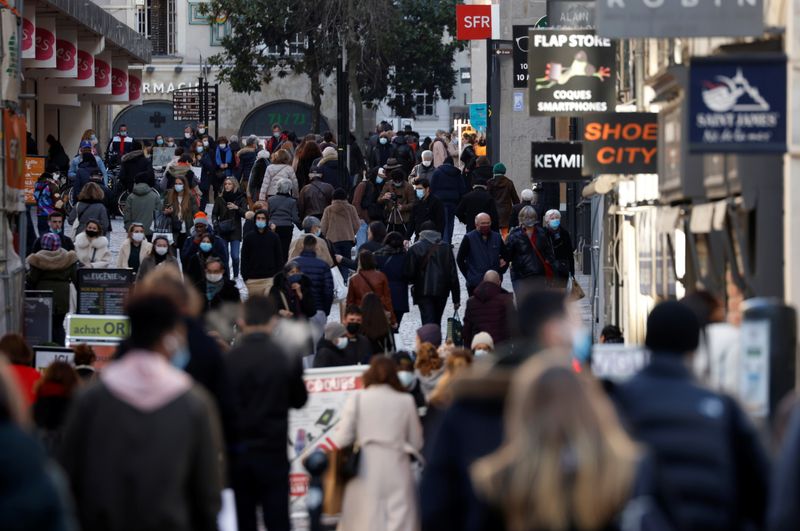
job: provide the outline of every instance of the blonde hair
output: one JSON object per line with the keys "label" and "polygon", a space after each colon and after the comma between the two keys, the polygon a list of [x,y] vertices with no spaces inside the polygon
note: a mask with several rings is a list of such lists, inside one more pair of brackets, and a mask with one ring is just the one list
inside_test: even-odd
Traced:
{"label": "blonde hair", "polygon": [[432,372],[441,368],[444,362],[439,356],[437,351],[433,344],[426,342],[421,344],[418,350],[415,364],[415,368],[424,376],[429,376]]}
{"label": "blonde hair", "polygon": [[439,380],[429,397],[429,403],[434,406],[441,408],[447,408],[453,401],[452,384],[455,379],[472,365],[473,359],[473,355],[469,350],[463,349],[453,349],[445,360],[445,372]]}
{"label": "blonde hair", "polygon": [[292,161],[292,156],[286,149],[280,149],[273,153],[271,158],[271,162],[275,164],[290,164]]}
{"label": "blonde hair", "polygon": [[239,190],[239,183],[237,179],[229,176],[224,179],[223,184],[223,185],[228,182],[232,183],[233,187],[232,191],[234,192],[238,192]]}
{"label": "blonde hair", "polygon": [[613,408],[596,381],[574,372],[568,363],[569,357],[562,353],[557,356],[545,353],[534,357],[522,366],[513,379],[506,406],[504,444],[497,451],[479,460],[472,466],[471,475],[477,492],[491,504],[502,510],[508,531],[528,531],[532,529],[566,530],[570,528],[599,529],[611,521],[624,505],[630,494],[639,458],[638,448],[622,428]]}

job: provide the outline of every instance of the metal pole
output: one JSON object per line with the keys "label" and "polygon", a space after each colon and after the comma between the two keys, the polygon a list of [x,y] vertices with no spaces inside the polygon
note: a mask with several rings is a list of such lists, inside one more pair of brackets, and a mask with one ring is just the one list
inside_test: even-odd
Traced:
{"label": "metal pole", "polygon": [[201,74],[198,80],[197,96],[198,106],[198,111],[197,118],[198,122],[202,122],[203,118],[203,106],[202,89],[203,85],[202,68],[202,62],[201,65]]}
{"label": "metal pole", "polygon": [[500,162],[500,131],[501,77],[499,74],[499,60],[495,50],[496,41],[489,39],[487,42],[487,78],[486,83],[487,105],[487,127],[486,131],[487,153],[492,163]]}
{"label": "metal pole", "polygon": [[347,79],[347,57],[346,42],[343,38],[340,51],[341,57],[337,64],[337,104],[338,140],[337,149],[341,187],[347,191],[349,191],[350,178],[347,166],[348,161],[347,152],[347,148],[349,136],[349,89]]}

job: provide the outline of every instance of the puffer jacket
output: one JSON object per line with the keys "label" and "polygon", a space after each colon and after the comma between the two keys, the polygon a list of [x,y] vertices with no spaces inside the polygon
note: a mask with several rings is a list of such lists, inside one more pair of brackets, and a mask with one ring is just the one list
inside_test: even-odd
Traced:
{"label": "puffer jacket", "polygon": [[513,312],[513,295],[496,283],[483,281],[477,286],[472,297],[467,300],[463,324],[463,339],[465,345],[470,345],[474,335],[480,332],[488,332],[497,346],[509,338],[508,322],[511,316],[509,312]]}
{"label": "puffer jacket", "polygon": [[288,179],[292,184],[292,196],[297,197],[298,193],[298,182],[294,171],[290,165],[282,164],[270,164],[266,169],[259,193],[259,199],[263,201],[272,196],[278,193],[277,187],[278,183],[281,179]]}
{"label": "puffer jacket", "polygon": [[496,175],[488,184],[488,190],[494,199],[499,219],[499,227],[508,229],[514,205],[520,201],[513,182],[504,175]]}
{"label": "puffer jacket", "polygon": [[[545,276],[546,272],[545,266],[533,248],[530,237],[521,227],[517,227],[507,236],[506,243],[507,260],[511,265],[511,275],[512,281],[520,280],[536,276]],[[539,253],[551,267],[555,262],[552,247],[544,229],[536,225],[536,245]]]}
{"label": "puffer jacket", "polygon": [[389,286],[393,307],[396,315],[401,315],[409,312],[408,281],[403,275],[406,257],[406,252],[404,248],[394,249],[388,246],[385,246],[375,254],[375,256],[379,270],[385,274],[389,282]]}
{"label": "puffer jacket", "polygon": [[445,204],[455,206],[458,204],[466,192],[466,185],[465,180],[460,170],[451,164],[446,163],[436,168],[432,176],[430,182],[431,193]]}
{"label": "puffer jacket", "polygon": [[328,241],[335,243],[346,241],[353,242],[360,227],[360,219],[357,211],[355,207],[344,200],[333,200],[330,206],[325,209],[323,215],[320,228],[322,233]]}
{"label": "puffer jacket", "polygon": [[332,202],[334,190],[332,186],[318,179],[314,179],[301,190],[298,199],[298,209],[301,220],[308,216],[314,216],[321,219],[324,211]]}
{"label": "puffer jacket", "polygon": [[334,287],[331,269],[324,261],[316,257],[316,253],[312,251],[302,251],[299,256],[292,260],[299,265],[301,272],[310,279],[315,305],[317,311],[322,311],[327,315],[329,315],[333,301],[333,294]]}
{"label": "puffer jacket", "polygon": [[256,159],[257,153],[255,149],[251,147],[244,147],[237,152],[236,157],[239,160],[235,170],[235,174],[240,182],[247,181]]}
{"label": "puffer jacket", "polygon": [[138,183],[134,185],[132,193],[128,197],[126,201],[126,208],[124,214],[124,226],[127,231],[132,222],[140,222],[144,227],[145,233],[148,237],[152,235],[152,226],[156,212],[162,210],[162,199],[156,190],[145,183]]}
{"label": "puffer jacket", "polygon": [[270,197],[268,201],[269,211],[269,222],[277,227],[291,226],[294,225],[300,227],[300,221],[297,206],[297,201],[291,196],[284,194],[278,194]]}
{"label": "puffer jacket", "polygon": [[41,250],[28,256],[26,261],[30,268],[27,274],[26,289],[53,291],[53,310],[56,315],[65,315],[69,310],[70,283],[77,285],[77,275],[78,257],[76,251],[67,251],[62,248],[55,251]]}
{"label": "puffer jacket", "polygon": [[460,288],[455,258],[449,245],[441,241],[441,234],[434,231],[422,231],[418,242],[411,246],[407,254],[404,271],[404,275],[412,285],[412,294],[416,302],[421,297],[446,297],[450,291],[454,303],[460,303]]}
{"label": "puffer jacket", "polygon": [[82,267],[89,268],[100,269],[109,268],[112,263],[112,255],[109,246],[109,240],[104,236],[99,236],[91,240],[86,236],[85,232],[79,234],[75,239],[75,245],[77,257],[81,263]]}
{"label": "puffer jacket", "polygon": [[141,173],[146,173],[148,176],[147,184],[151,186],[155,186],[155,176],[151,161],[146,157],[141,149],[126,153],[122,158],[120,165],[119,181],[125,189],[129,192],[133,190],[135,177]]}

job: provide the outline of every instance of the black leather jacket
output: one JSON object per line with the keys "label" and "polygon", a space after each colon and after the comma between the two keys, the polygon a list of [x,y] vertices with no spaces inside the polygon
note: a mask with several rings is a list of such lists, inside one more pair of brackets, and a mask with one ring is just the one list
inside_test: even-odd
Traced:
{"label": "black leather jacket", "polygon": [[539,252],[538,254],[534,251],[529,235],[520,227],[515,228],[508,236],[506,242],[506,249],[508,260],[511,264],[511,280],[519,280],[535,276],[544,276],[546,271],[544,265],[539,257],[540,254],[552,267],[555,263],[554,253],[547,234],[541,226],[536,225],[536,245]]}
{"label": "black leather jacket", "polygon": [[450,291],[454,304],[460,303],[460,288],[456,264],[450,245],[441,241],[441,235],[434,231],[421,231],[420,240],[411,247],[406,256],[404,271],[404,277],[413,285],[412,294],[415,300],[421,297],[446,297]]}

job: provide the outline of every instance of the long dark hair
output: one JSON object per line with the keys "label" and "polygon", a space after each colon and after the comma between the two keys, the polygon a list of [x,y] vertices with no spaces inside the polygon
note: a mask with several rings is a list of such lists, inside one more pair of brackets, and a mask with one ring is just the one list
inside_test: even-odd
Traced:
{"label": "long dark hair", "polygon": [[384,384],[388,385],[397,391],[403,393],[407,392],[400,383],[397,375],[396,366],[393,360],[385,356],[377,355],[372,357],[369,369],[363,374],[362,379],[365,388],[374,385]]}
{"label": "long dark hair", "polygon": [[361,305],[362,317],[363,315],[362,329],[367,337],[372,340],[376,340],[384,337],[390,332],[389,323],[384,309],[380,299],[375,293],[368,293],[362,298]]}

